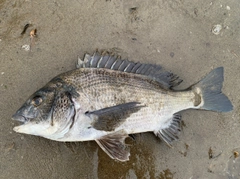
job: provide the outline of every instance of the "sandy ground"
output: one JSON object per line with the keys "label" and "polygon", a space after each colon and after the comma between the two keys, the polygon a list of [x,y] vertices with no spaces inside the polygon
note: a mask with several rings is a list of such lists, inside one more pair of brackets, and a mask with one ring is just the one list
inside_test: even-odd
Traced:
{"label": "sandy ground", "polygon": [[[235,179],[240,178],[240,160],[236,153],[240,151],[240,118],[240,97],[239,93],[240,85],[240,20],[240,1],[232,0],[207,0],[203,1],[193,0],[158,0],[149,1],[139,0],[131,1],[95,0],[52,1],[22,0],[0,0],[0,94],[1,98],[0,103],[1,124],[0,129],[0,178],[23,178],[27,179],[38,178],[147,178],[174,179]],[[223,90],[232,102],[234,106],[234,111],[224,114],[215,112],[190,110],[182,112],[184,122],[183,131],[178,142],[174,142],[174,148],[169,148],[151,133],[147,133],[137,136],[136,142],[128,141],[131,145],[131,154],[130,161],[123,163],[117,162],[111,159],[99,148],[95,142],[60,143],[34,136],[18,134],[11,129],[16,125],[10,118],[30,95],[56,75],[74,68],[78,54],[81,58],[85,52],[93,53],[96,48],[103,49],[113,48],[123,56],[135,61],[160,64],[180,76],[184,81],[178,88],[183,89],[196,82],[215,67],[223,66],[225,70],[225,80]],[[30,44],[29,31],[36,28],[37,34],[32,45],[31,51],[27,51],[21,47]],[[212,28],[219,23],[222,28],[218,34],[212,33]],[[21,35],[23,28],[28,22],[33,25],[27,29],[25,34]]]}

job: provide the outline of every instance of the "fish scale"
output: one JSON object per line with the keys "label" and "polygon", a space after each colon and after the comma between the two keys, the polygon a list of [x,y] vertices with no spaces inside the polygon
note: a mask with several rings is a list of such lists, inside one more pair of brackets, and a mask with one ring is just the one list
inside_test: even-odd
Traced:
{"label": "fish scale", "polygon": [[[135,133],[151,131],[155,130],[159,130],[159,125],[168,121],[174,113],[192,107],[193,109],[193,101],[188,100],[194,97],[193,92],[185,92],[177,93],[173,91],[167,91],[160,88],[158,83],[149,79],[145,79],[141,77],[141,75],[135,73],[133,78],[130,73],[124,73],[116,71],[114,73],[106,72],[106,69],[90,68],[81,68],[78,70],[85,71],[81,73],[86,76],[82,76],[81,80],[83,80],[78,83],[84,85],[75,87],[80,89],[77,90],[79,91],[83,90],[83,94],[79,92],[80,96],[79,100],[77,100],[79,104],[83,104],[92,110],[96,110],[116,105],[133,101],[137,101],[143,104],[147,104],[147,106],[136,113],[133,113],[126,121],[123,126],[116,128],[115,132],[116,131],[123,129],[128,133]],[[74,80],[76,71],[73,71],[72,74],[65,75],[63,76],[68,76],[69,81],[72,77]],[[88,100],[85,102],[83,102],[81,97],[82,95],[88,96]],[[77,83],[70,83],[71,86],[73,86]],[[167,123],[166,126],[170,126],[170,123]],[[119,93],[120,90],[123,93]],[[172,104],[178,104],[175,106]],[[141,80],[139,83],[139,79]]]}

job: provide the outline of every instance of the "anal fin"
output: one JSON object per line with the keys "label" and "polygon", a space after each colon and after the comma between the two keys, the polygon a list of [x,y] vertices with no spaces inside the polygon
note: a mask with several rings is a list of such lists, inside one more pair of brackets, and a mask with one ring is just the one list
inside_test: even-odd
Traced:
{"label": "anal fin", "polygon": [[168,128],[161,129],[157,131],[154,131],[155,135],[159,137],[161,139],[170,147],[172,147],[172,142],[176,140],[178,140],[178,135],[180,134],[181,128],[181,115],[179,114],[174,114],[171,120],[170,125]]}
{"label": "anal fin", "polygon": [[125,144],[125,138],[129,137],[128,136],[128,134],[123,130],[121,130],[114,133],[106,135],[99,139],[94,140],[97,142],[97,143],[103,150],[107,154],[113,159],[115,159],[123,162],[129,160],[130,153],[129,150]]}

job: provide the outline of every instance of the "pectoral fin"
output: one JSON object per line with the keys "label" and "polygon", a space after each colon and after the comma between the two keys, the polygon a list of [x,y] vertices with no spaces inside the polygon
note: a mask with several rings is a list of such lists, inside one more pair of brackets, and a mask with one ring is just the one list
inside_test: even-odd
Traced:
{"label": "pectoral fin", "polygon": [[114,131],[114,129],[120,125],[132,114],[136,112],[145,106],[137,102],[130,102],[128,103],[122,104],[106,108],[105,108],[91,112],[86,113],[86,115],[93,119],[92,127],[98,130],[110,131]]}
{"label": "pectoral fin", "polygon": [[103,150],[105,152],[113,159],[115,159],[123,162],[129,160],[130,153],[128,149],[125,144],[125,138],[128,137],[128,134],[123,130],[116,132],[115,133],[104,136],[102,138],[94,140],[97,142],[97,143]]}

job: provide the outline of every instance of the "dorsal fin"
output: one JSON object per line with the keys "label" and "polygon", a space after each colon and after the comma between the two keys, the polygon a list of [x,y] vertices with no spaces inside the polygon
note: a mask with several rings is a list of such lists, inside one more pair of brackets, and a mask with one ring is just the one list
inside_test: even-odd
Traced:
{"label": "dorsal fin", "polygon": [[88,54],[85,54],[83,60],[79,59],[78,60],[77,68],[104,68],[125,72],[139,74],[147,76],[153,80],[158,82],[159,83],[164,87],[168,89],[176,86],[180,84],[182,81],[178,76],[170,72],[166,71],[163,67],[159,65],[138,63],[133,62],[126,59],[122,60],[120,56],[117,56],[113,54],[110,54],[107,52],[100,54],[97,50],[92,56]]}

